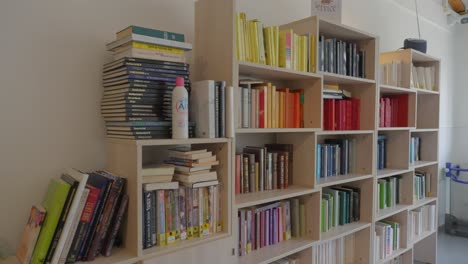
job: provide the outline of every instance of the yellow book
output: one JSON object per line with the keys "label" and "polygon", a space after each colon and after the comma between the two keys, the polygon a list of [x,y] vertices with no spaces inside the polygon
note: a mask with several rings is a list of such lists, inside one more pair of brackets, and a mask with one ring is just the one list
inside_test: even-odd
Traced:
{"label": "yellow book", "polygon": [[296,34],[294,34],[294,70],[299,70],[299,51],[300,53],[299,44],[299,36]]}
{"label": "yellow book", "polygon": [[267,65],[271,65],[271,58],[270,41],[269,32],[268,28],[263,28],[263,34],[265,46],[265,61]]}
{"label": "yellow book", "polygon": [[274,32],[274,44],[275,66],[277,66],[278,68],[279,64],[279,55],[278,57],[279,51],[279,28],[278,26],[274,26],[273,28]]}
{"label": "yellow book", "polygon": [[307,67],[308,57],[308,37],[306,36],[302,36],[303,43],[302,44],[302,71],[306,72],[308,71]]}
{"label": "yellow book", "polygon": [[272,128],[273,111],[272,104],[272,87],[271,83],[268,83],[267,86],[267,107],[264,107],[268,109],[268,114],[266,120],[267,120],[267,124],[266,127],[268,128]]}
{"label": "yellow book", "polygon": [[258,63],[258,42],[257,38],[258,36],[256,32],[257,30],[257,26],[255,20],[252,20],[248,21],[249,34],[250,46],[250,61],[256,63]]}
{"label": "yellow book", "polygon": [[271,66],[276,66],[276,56],[277,56],[275,48],[275,40],[273,27],[271,27],[269,28],[270,34],[270,41],[271,59],[272,61]]}
{"label": "yellow book", "polygon": [[315,35],[311,34],[310,36],[309,45],[309,67],[308,71],[312,73],[315,73],[316,71],[316,59],[317,61],[316,54],[316,40]]}
{"label": "yellow book", "polygon": [[242,12],[243,16],[241,14],[241,23],[243,28],[244,36],[244,47],[245,57],[245,61],[251,61],[251,56],[250,52],[251,50],[249,29],[248,24],[246,20],[246,16],[244,12],[243,14]]}
{"label": "yellow book", "polygon": [[116,53],[122,52],[127,50],[128,49],[132,48],[136,48],[144,50],[157,51],[165,52],[179,55],[184,54],[184,50],[176,48],[169,47],[146,43],[134,41],[133,41],[128,44],[124,45],[113,50]]}
{"label": "yellow book", "polygon": [[265,53],[265,41],[263,35],[263,24],[259,21],[258,20],[256,24],[257,26],[257,35],[258,41],[259,63],[262,64],[266,64]]}
{"label": "yellow book", "polygon": [[284,105],[284,92],[278,92],[279,98],[279,128],[283,128],[285,127],[284,122],[284,110],[285,112]]}
{"label": "yellow book", "polygon": [[237,60],[241,61],[245,61],[244,46],[244,38],[243,33],[244,35],[244,29],[242,23],[242,16],[246,17],[245,16],[245,13],[237,13],[236,18],[236,52]]}

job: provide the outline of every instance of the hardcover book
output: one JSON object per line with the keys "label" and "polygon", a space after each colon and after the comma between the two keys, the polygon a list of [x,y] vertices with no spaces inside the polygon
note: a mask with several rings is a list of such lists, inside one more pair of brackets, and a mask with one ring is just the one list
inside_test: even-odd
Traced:
{"label": "hardcover book", "polygon": [[16,255],[21,264],[29,264],[31,260],[32,254],[34,249],[42,227],[46,214],[45,208],[41,204],[32,206],[28,220],[23,232],[22,238],[16,252]]}

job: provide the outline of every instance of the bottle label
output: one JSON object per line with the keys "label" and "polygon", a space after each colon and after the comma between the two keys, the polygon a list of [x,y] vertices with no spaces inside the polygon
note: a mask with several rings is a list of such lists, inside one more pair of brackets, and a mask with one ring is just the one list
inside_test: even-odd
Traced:
{"label": "bottle label", "polygon": [[182,97],[184,98],[180,98],[176,103],[176,111],[179,113],[188,113],[188,98],[186,97]]}

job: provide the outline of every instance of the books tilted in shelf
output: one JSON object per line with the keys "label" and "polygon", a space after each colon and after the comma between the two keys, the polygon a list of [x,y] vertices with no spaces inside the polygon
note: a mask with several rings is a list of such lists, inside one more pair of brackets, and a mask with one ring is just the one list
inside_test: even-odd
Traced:
{"label": "books tilted in shelf", "polygon": [[408,94],[403,94],[404,95],[383,96],[380,98],[379,111],[379,127],[408,127],[408,108],[409,100]]}
{"label": "books tilted in shelf", "polygon": [[386,85],[409,88],[405,82],[409,78],[410,68],[410,64],[403,61],[393,61],[390,63],[380,64],[380,83]]}
{"label": "books tilted in shelf", "polygon": [[378,204],[377,211],[383,210],[389,208],[393,208],[402,201],[402,187],[403,181],[401,176],[393,176],[395,177],[390,177],[378,180],[377,186],[377,190]]}
{"label": "books tilted in shelf", "polygon": [[378,135],[377,146],[377,166],[378,170],[381,170],[386,168],[387,166],[387,136],[385,135]]}
{"label": "books tilted in shelf", "polygon": [[20,263],[30,263],[33,251],[40,233],[46,214],[45,208],[41,205],[35,205],[31,207],[29,218],[23,232],[22,238],[16,252],[16,255]]}
{"label": "books tilted in shelf", "polygon": [[261,81],[248,81],[240,80],[240,89],[236,92],[240,93],[237,97],[240,108],[239,116],[241,117],[238,123],[238,127],[247,128],[300,128],[304,127],[304,90],[300,89],[278,88],[271,83],[265,83]]}
{"label": "books tilted in shelf", "polygon": [[305,226],[306,220],[305,206],[302,200],[298,198],[288,200],[280,201],[266,205],[243,209],[238,210],[239,238],[239,255],[244,256],[253,251],[272,245],[295,238],[304,237],[306,232]]}
{"label": "books tilted in shelf", "polygon": [[356,139],[350,138],[343,138],[339,139],[325,139],[324,143],[317,144],[316,163],[316,178],[318,179],[341,175],[346,175],[351,173],[355,171],[356,163]]}
{"label": "books tilted in shelf", "polygon": [[[42,205],[47,212],[37,243],[33,243],[33,231],[38,230],[43,211],[36,206],[34,212],[35,218],[30,220],[26,229],[28,231],[24,241],[18,250],[18,257],[24,263],[42,263],[46,262],[55,263],[73,263],[79,260],[85,260],[92,261],[99,254],[109,256],[115,242],[119,239],[118,235],[122,218],[126,211],[128,197],[123,191],[126,180],[104,171],[93,172],[88,175],[75,170],[69,169],[58,179],[51,179],[46,197]],[[34,230],[28,227],[34,224]],[[32,257],[29,252],[34,249]],[[31,261],[25,261],[29,257]]]}
{"label": "books tilted in shelf", "polygon": [[376,223],[375,230],[376,243],[375,250],[376,259],[380,260],[384,259],[391,255],[394,252],[400,248],[401,244],[401,228],[400,223],[392,221],[387,220],[383,220]]}
{"label": "books tilted in shelf", "polygon": [[432,204],[429,204],[416,209],[409,212],[409,237],[410,235],[409,241],[414,241],[421,236],[428,232],[436,231],[437,226],[436,225],[436,205]]}
{"label": "books tilted in shelf", "polygon": [[300,35],[289,29],[280,30],[278,26],[264,27],[262,22],[256,19],[248,20],[245,13],[238,13],[236,16],[236,54],[237,60],[269,65],[289,69],[307,72],[316,72],[316,67],[315,63],[316,59],[316,40],[315,35],[311,34]]}
{"label": "books tilted in shelf", "polygon": [[337,264],[342,264],[340,263],[349,264],[354,263],[354,255],[356,244],[355,237],[354,233],[350,235],[333,240],[325,242],[320,243],[312,247],[312,264],[320,264],[324,263]]}
{"label": "books tilted in shelf", "polygon": [[360,130],[360,113],[361,103],[360,99],[356,98],[348,98],[343,94],[342,99],[324,99],[323,110],[323,130]]}
{"label": "books tilted in shelf", "polygon": [[292,177],[292,166],[293,146],[290,144],[268,144],[264,147],[256,147],[248,146],[244,148],[242,153],[236,155],[235,160],[235,193],[237,194],[257,192],[280,189],[287,189],[292,182],[290,181]]}
{"label": "books tilted in shelf", "polygon": [[345,186],[333,187],[323,189],[321,205],[321,232],[326,232],[335,227],[344,225],[352,222],[356,222],[360,220],[361,192],[360,188]]}
{"label": "books tilted in shelf", "polygon": [[360,49],[356,43],[347,42],[333,38],[326,39],[322,34],[319,38],[318,51],[319,70],[323,72],[327,72],[355,77],[366,78],[366,51]]}
{"label": "books tilted in shelf", "polygon": [[412,64],[411,71],[412,76],[411,80],[412,86],[413,88],[426,89],[424,90],[437,91],[438,89],[438,85],[436,81],[436,71],[435,66],[426,66],[422,65],[420,66]]}
{"label": "books tilted in shelf", "polygon": [[417,161],[421,160],[421,154],[420,156],[421,150],[421,139],[420,137],[412,136],[410,140],[410,164],[414,164],[416,160]]}
{"label": "books tilted in shelf", "polygon": [[431,194],[431,174],[428,172],[419,171],[415,171],[414,182],[414,200],[420,200],[430,196]]}

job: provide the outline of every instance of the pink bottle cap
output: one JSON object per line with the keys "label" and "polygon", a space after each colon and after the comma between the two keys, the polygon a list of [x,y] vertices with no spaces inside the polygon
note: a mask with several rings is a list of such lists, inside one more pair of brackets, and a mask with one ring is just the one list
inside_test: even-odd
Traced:
{"label": "pink bottle cap", "polygon": [[182,77],[177,77],[176,80],[176,86],[184,86],[184,78]]}

